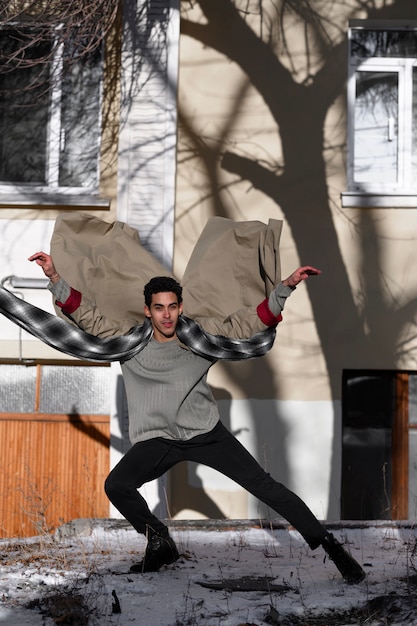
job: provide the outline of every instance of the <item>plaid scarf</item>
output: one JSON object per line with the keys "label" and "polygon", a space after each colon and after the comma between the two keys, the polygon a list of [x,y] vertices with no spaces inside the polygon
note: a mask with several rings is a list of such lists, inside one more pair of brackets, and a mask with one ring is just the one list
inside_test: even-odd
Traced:
{"label": "plaid scarf", "polygon": [[[0,291],[0,313],[19,326],[48,345],[62,352],[78,358],[95,361],[125,361],[141,351],[149,341],[153,332],[150,320],[146,319],[143,324],[135,326],[128,334],[109,338],[99,338],[76,327],[62,319],[24,301],[2,287]],[[182,316],[178,320],[177,335],[180,341],[196,354],[214,361],[219,359],[240,360],[261,356],[271,349],[276,335],[275,327],[271,327],[245,340],[234,339],[208,333],[198,324],[189,318]]]}

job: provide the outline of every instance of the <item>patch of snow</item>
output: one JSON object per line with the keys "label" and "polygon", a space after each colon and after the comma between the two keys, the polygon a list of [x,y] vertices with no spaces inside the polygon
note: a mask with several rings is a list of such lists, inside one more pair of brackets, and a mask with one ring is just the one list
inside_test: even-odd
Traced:
{"label": "patch of snow", "polygon": [[[415,533],[411,525],[395,523],[342,527],[332,531],[364,567],[368,577],[359,585],[347,585],[332,562],[326,558],[322,548],[311,551],[297,532],[286,528],[232,527],[179,525],[170,527],[171,534],[177,543],[181,557],[176,563],[156,573],[134,574],[129,572],[130,565],[142,558],[146,541],[126,524],[101,525],[99,521],[80,532],[61,533],[55,536],[0,541],[0,623],[9,626],[81,626],[87,624],[102,626],[232,626],[273,624],[294,625],[303,617],[302,624],[314,624],[317,616],[328,615],[324,624],[359,624],[355,611],[365,609],[367,626],[386,624],[417,626],[416,582],[417,578],[417,551]],[[233,581],[245,578],[255,584],[255,591],[233,590]],[[225,588],[213,590],[207,584],[223,582]],[[398,599],[396,606],[383,602],[381,598]],[[338,616],[346,620],[351,611],[351,621],[338,621]],[[277,586],[277,590],[268,588],[268,582]],[[373,600],[374,616],[368,607]]]}

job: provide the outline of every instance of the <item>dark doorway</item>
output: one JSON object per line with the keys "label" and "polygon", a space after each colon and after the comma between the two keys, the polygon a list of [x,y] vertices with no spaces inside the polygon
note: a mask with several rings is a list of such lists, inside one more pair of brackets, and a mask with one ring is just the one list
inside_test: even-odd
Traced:
{"label": "dark doorway", "polygon": [[369,371],[347,370],[343,373],[342,408],[342,500],[341,505],[342,519],[367,520],[392,518],[392,460],[394,418],[396,411],[396,372],[386,371],[373,372]]}

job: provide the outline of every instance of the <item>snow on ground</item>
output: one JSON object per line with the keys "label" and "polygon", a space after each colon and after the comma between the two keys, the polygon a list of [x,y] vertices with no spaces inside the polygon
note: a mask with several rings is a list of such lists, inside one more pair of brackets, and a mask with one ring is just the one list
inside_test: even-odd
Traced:
{"label": "snow on ground", "polygon": [[129,566],[143,556],[145,542],[126,522],[119,520],[77,520],[61,529],[54,537],[46,536],[0,541],[0,623],[9,626],[81,626],[87,624],[102,626],[259,626],[266,624],[278,624],[282,626],[378,625],[397,624],[417,626],[417,549],[415,532],[411,524],[388,522],[327,526],[345,544],[367,572],[367,579],[358,585],[346,585],[331,561],[325,559],[323,550],[310,551],[298,533],[279,523],[271,525],[271,529],[257,527],[254,522],[204,523],[170,523],[171,532],[182,555],[178,562],[157,573],[129,574]]}

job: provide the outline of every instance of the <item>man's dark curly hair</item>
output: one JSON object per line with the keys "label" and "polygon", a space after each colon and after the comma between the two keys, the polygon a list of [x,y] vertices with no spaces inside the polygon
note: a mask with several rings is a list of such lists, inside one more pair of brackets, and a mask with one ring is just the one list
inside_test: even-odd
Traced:
{"label": "man's dark curly hair", "polygon": [[174,279],[170,277],[166,276],[153,277],[145,286],[144,289],[145,304],[150,308],[152,300],[152,295],[157,293],[166,292],[171,292],[175,293],[178,299],[178,304],[182,304],[182,286]]}

